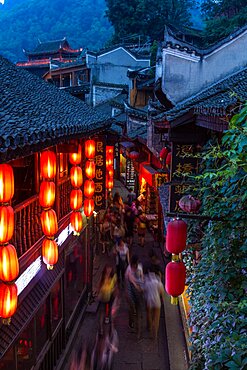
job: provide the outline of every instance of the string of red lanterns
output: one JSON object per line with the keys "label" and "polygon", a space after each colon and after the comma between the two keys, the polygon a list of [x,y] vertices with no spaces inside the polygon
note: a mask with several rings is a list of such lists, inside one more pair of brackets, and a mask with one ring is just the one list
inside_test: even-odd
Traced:
{"label": "string of red lanterns", "polygon": [[58,260],[58,246],[54,239],[54,235],[58,232],[58,225],[56,212],[51,208],[54,204],[55,200],[55,183],[52,181],[56,175],[56,154],[51,151],[46,151],[41,153],[40,160],[40,173],[43,179],[40,187],[39,198],[39,203],[43,209],[40,217],[41,221],[42,230],[46,238],[42,241],[42,252],[43,262],[47,265],[47,269],[51,270]]}
{"label": "string of red lanterns", "polygon": [[95,190],[95,184],[93,180],[95,176],[95,164],[94,160],[95,154],[95,141],[90,139],[85,141],[85,156],[87,159],[85,165],[85,174],[87,178],[87,179],[84,184],[84,193],[85,197],[84,204],[84,213],[86,217],[90,217],[93,213],[94,209],[94,202],[93,197]]}
{"label": "string of red lanterns", "polygon": [[15,247],[11,244],[9,244],[14,232],[14,210],[9,204],[14,194],[14,176],[12,167],[7,164],[0,164],[0,204],[1,202],[0,211],[0,281],[1,279],[0,288],[0,316],[4,324],[9,324],[11,320],[11,316],[15,313],[17,306],[17,289],[15,281],[19,274],[19,263]]}
{"label": "string of red lanterns", "polygon": [[114,183],[114,169],[113,165],[114,157],[114,147],[112,146],[106,146],[106,188],[111,191],[113,187]]}
{"label": "string of red lanterns", "polygon": [[82,213],[78,211],[82,206],[82,190],[80,189],[83,183],[82,167],[80,167],[82,159],[82,149],[80,143],[78,146],[78,152],[69,154],[69,162],[73,165],[70,171],[71,184],[73,188],[70,195],[70,207],[73,212],[70,217],[70,222],[74,231],[75,235],[79,235],[82,229],[83,225]]}
{"label": "string of red lanterns", "polygon": [[184,290],[185,286],[186,274],[186,269],[184,263],[180,260],[179,255],[186,248],[187,230],[187,224],[183,220],[179,219],[174,219],[168,223],[167,227],[166,240],[166,248],[168,252],[172,253],[172,262],[169,262],[166,267],[166,274],[165,287],[168,294],[171,295],[171,304],[178,304],[178,296],[182,294]]}

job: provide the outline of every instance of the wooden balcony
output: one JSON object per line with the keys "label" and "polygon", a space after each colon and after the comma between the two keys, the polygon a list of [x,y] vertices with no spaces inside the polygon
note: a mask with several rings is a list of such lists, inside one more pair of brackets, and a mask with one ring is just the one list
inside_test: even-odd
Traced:
{"label": "wooden balcony", "polygon": [[[10,242],[16,247],[18,257],[20,257],[26,252],[43,236],[40,219],[40,215],[42,211],[42,208],[39,203],[38,195],[35,195],[14,207],[15,217],[15,229],[13,237]],[[70,193],[72,188],[71,186],[70,179],[67,178],[60,181],[56,193],[56,200],[54,208],[56,210],[58,221],[68,214],[71,210],[70,209]]]}

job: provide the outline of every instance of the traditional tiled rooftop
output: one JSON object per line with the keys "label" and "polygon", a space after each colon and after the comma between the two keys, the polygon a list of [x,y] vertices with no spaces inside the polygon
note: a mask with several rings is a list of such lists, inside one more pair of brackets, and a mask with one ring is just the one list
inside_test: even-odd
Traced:
{"label": "traditional tiled rooftop", "polygon": [[21,155],[26,155],[45,147],[55,144],[71,137],[83,136],[90,133],[104,129],[110,125],[111,121],[109,115],[105,115],[90,107],[85,103],[78,99],[22,69],[11,63],[2,57],[0,57],[0,161],[4,161],[15,158]]}

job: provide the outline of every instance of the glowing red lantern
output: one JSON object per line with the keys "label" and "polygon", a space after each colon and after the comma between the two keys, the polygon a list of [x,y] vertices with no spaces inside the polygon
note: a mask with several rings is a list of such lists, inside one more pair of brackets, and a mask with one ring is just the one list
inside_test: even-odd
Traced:
{"label": "glowing red lantern", "polygon": [[80,188],[82,186],[83,180],[82,170],[81,167],[77,166],[73,166],[70,171],[70,175],[71,183],[74,188]]}
{"label": "glowing red lantern", "polygon": [[85,197],[90,198],[94,195],[95,189],[95,184],[93,180],[86,180],[84,184],[84,193]]}
{"label": "glowing red lantern", "polygon": [[47,265],[47,269],[51,270],[58,260],[58,247],[57,243],[54,240],[46,239],[42,241],[42,250],[43,262]]}
{"label": "glowing red lantern", "polygon": [[161,161],[162,160],[166,159],[166,158],[169,151],[167,147],[163,147],[165,148],[162,148],[159,155]]}
{"label": "glowing red lantern", "polygon": [[85,167],[85,173],[87,177],[87,178],[92,179],[95,177],[95,162],[93,161],[88,160],[87,162],[86,160]]}
{"label": "glowing red lantern", "polygon": [[113,181],[114,174],[114,170],[112,165],[108,170],[108,175]]}
{"label": "glowing red lantern", "polygon": [[55,177],[56,173],[56,155],[54,152],[50,151],[46,151],[41,153],[40,162],[40,168],[41,176],[44,178],[48,179],[52,179]]}
{"label": "glowing red lantern", "polygon": [[55,201],[55,183],[53,182],[47,181],[43,181],[40,186],[39,201],[40,205],[44,208],[51,208],[53,205]]}
{"label": "glowing red lantern", "polygon": [[14,280],[18,277],[19,271],[19,266],[18,259],[15,247],[11,244],[9,244],[4,246],[0,246],[0,280],[4,281],[5,282],[10,282]]}
{"label": "glowing red lantern", "polygon": [[6,243],[12,238],[14,230],[14,211],[12,207],[10,206],[1,206],[0,209],[0,244],[2,244]]}
{"label": "glowing red lantern", "polygon": [[70,219],[71,225],[74,231],[79,234],[81,232],[83,225],[83,221],[82,214],[79,212],[73,212],[70,217]]}
{"label": "glowing red lantern", "polygon": [[48,209],[50,210],[46,210],[42,211],[41,216],[41,224],[43,232],[47,237],[52,237],[56,234],[58,230],[58,226],[56,212],[52,209]]}
{"label": "glowing red lantern", "polygon": [[171,304],[177,304],[178,302],[177,297],[183,293],[185,286],[186,274],[186,270],[185,266],[183,262],[179,261],[180,262],[169,262],[166,267],[166,272],[165,287],[168,294],[172,296]]}
{"label": "glowing red lantern", "polygon": [[85,143],[85,154],[86,158],[91,159],[93,159],[95,156],[95,141],[93,140],[87,140]]}
{"label": "glowing red lantern", "polygon": [[79,189],[75,189],[71,191],[70,198],[70,208],[73,210],[77,210],[81,208],[82,206],[82,191]]}
{"label": "glowing red lantern", "polygon": [[113,188],[114,182],[112,178],[108,177],[106,183],[106,188],[108,189],[112,189]]}
{"label": "glowing red lantern", "polygon": [[86,217],[90,217],[93,213],[94,209],[94,200],[92,199],[88,199],[88,198],[84,200],[84,212],[86,216]]}
{"label": "glowing red lantern", "polygon": [[14,177],[13,170],[11,166],[7,164],[0,164],[0,203],[6,203],[10,201],[14,194]]}
{"label": "glowing red lantern", "polygon": [[139,152],[135,151],[133,151],[129,153],[129,157],[130,159],[135,160],[139,157]]}
{"label": "glowing red lantern", "polygon": [[9,324],[11,320],[11,316],[13,316],[16,311],[17,307],[17,299],[18,293],[16,284],[8,284],[0,283],[0,317],[1,317],[4,324]]}
{"label": "glowing red lantern", "polygon": [[81,149],[81,145],[78,145],[78,152],[76,153],[70,153],[69,156],[69,160],[71,164],[75,165],[79,165],[81,162],[81,156],[82,158],[81,154],[82,150]]}
{"label": "glowing red lantern", "polygon": [[187,231],[187,225],[183,220],[179,219],[175,219],[171,221],[170,221],[167,226],[166,243],[166,247],[167,251],[174,254],[178,254],[182,252],[186,247]]}
{"label": "glowing red lantern", "polygon": [[168,166],[172,165],[171,164],[172,155],[170,151],[167,155],[166,160],[166,165]]}

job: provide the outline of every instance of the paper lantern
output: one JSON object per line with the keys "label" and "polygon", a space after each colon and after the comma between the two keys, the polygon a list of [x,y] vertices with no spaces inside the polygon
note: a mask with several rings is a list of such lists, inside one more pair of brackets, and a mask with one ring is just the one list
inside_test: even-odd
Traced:
{"label": "paper lantern", "polygon": [[178,254],[182,252],[186,247],[187,231],[187,225],[183,220],[179,219],[175,219],[171,221],[170,221],[167,226],[166,243],[166,247],[167,251],[174,254]]}
{"label": "paper lantern", "polygon": [[199,211],[201,204],[200,200],[194,198],[193,196],[189,195],[184,195],[179,201],[179,207],[184,211],[190,213],[196,213]]}
{"label": "paper lantern", "polygon": [[4,246],[0,246],[0,279],[4,282],[9,282],[13,281],[18,277],[19,271],[19,264],[17,255],[15,247],[11,244],[8,244]]}
{"label": "paper lantern", "polygon": [[83,225],[83,221],[82,214],[79,212],[73,212],[70,217],[70,222],[73,229],[76,233],[80,233],[82,229]]}
{"label": "paper lantern", "polygon": [[7,164],[0,164],[0,203],[7,203],[10,201],[14,194],[14,177],[13,170],[11,166]]}
{"label": "paper lantern", "polygon": [[80,188],[82,186],[83,180],[82,170],[81,167],[77,166],[73,166],[70,171],[70,173],[71,185],[75,188]]}
{"label": "paper lantern", "polygon": [[172,165],[171,164],[172,155],[170,151],[167,155],[166,160],[166,165],[168,166]]}
{"label": "paper lantern", "polygon": [[93,179],[95,176],[95,162],[93,161],[87,160],[85,164],[85,173],[88,179]]}
{"label": "paper lantern", "polygon": [[82,191],[79,189],[75,189],[71,191],[70,198],[70,208],[73,210],[77,210],[81,208],[82,206]]}
{"label": "paper lantern", "polygon": [[14,211],[12,207],[10,206],[0,206],[0,244],[2,244],[6,243],[12,238],[14,231]]}
{"label": "paper lantern", "polygon": [[46,239],[42,241],[42,250],[43,262],[47,265],[47,269],[51,270],[58,260],[58,247],[57,243],[54,240]]}
{"label": "paper lantern", "polygon": [[11,320],[11,316],[13,316],[16,311],[17,307],[17,300],[18,293],[16,284],[8,284],[0,283],[0,317],[1,317],[4,324],[9,324]]}
{"label": "paper lantern", "polygon": [[56,155],[54,152],[50,151],[46,151],[41,153],[40,162],[40,168],[41,176],[46,179],[52,179],[55,177],[56,173]]}
{"label": "paper lantern", "polygon": [[163,147],[165,148],[162,148],[159,155],[161,161],[162,160],[166,159],[166,158],[169,151],[167,147]]}
{"label": "paper lantern", "polygon": [[108,174],[109,178],[111,178],[113,181],[114,174],[114,170],[112,165],[108,170]]}
{"label": "paper lantern", "polygon": [[53,205],[55,201],[55,184],[54,182],[44,181],[41,184],[40,188],[39,197],[39,201],[40,205],[44,208],[51,208]]}
{"label": "paper lantern", "polygon": [[185,286],[186,273],[186,269],[184,263],[180,261],[178,262],[169,262],[166,267],[166,272],[165,287],[168,294],[172,296],[171,304],[177,304],[178,302],[177,297],[183,293]]}
{"label": "paper lantern", "polygon": [[107,190],[108,189],[112,189],[114,184],[114,180],[112,178],[108,177],[107,176],[106,185]]}
{"label": "paper lantern", "polygon": [[52,237],[56,234],[58,230],[58,226],[56,212],[52,209],[48,209],[50,210],[46,210],[42,211],[41,216],[41,224],[43,232],[47,237]]}
{"label": "paper lantern", "polygon": [[86,216],[86,217],[90,217],[93,213],[94,209],[94,200],[92,199],[88,199],[88,198],[84,200],[84,212]]}
{"label": "paper lantern", "polygon": [[93,180],[86,180],[84,184],[84,193],[85,197],[90,198],[94,195],[95,189],[95,184]]}
{"label": "paper lantern", "polygon": [[74,153],[70,153],[69,156],[69,160],[71,164],[75,165],[79,165],[81,162],[82,155],[81,154],[82,150],[81,149],[81,145],[78,145],[78,152]]}
{"label": "paper lantern", "polygon": [[95,156],[95,141],[93,140],[87,140],[85,143],[85,157],[89,159],[93,159]]}
{"label": "paper lantern", "polygon": [[135,151],[133,151],[129,153],[129,157],[130,159],[135,160],[139,157],[139,152]]}

